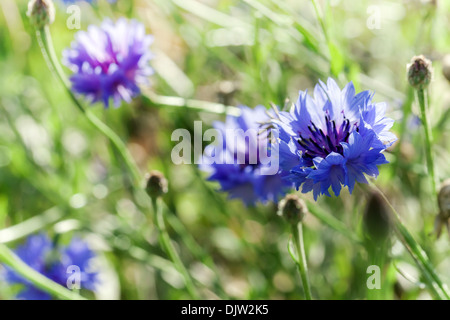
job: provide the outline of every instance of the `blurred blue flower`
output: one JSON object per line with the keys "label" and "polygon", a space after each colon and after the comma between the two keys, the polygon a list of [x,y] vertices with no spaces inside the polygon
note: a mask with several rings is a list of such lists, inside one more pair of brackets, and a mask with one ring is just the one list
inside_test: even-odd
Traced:
{"label": "blurred blue flower", "polygon": [[222,191],[228,192],[230,198],[239,198],[247,205],[253,205],[257,202],[277,201],[285,192],[286,188],[293,184],[282,179],[278,172],[278,159],[276,150],[271,150],[270,131],[263,126],[270,123],[270,118],[264,106],[257,106],[254,110],[242,105],[240,117],[228,116],[225,123],[216,121],[213,126],[222,137],[222,145],[208,145],[205,150],[200,168],[205,171],[211,173],[209,180],[219,182]]}
{"label": "blurred blue flower", "polygon": [[[89,264],[91,259],[95,257],[95,253],[90,249],[85,242],[78,238],[74,238],[67,247],[56,247],[44,233],[28,237],[24,244],[17,247],[15,251],[16,255],[32,268],[50,279],[63,286],[67,286],[67,281],[72,274],[69,268],[75,265],[80,272],[80,285],[82,289],[93,290],[98,282],[98,273],[89,271]],[[6,281],[10,284],[24,284],[23,290],[18,294],[17,298],[27,300],[48,300],[52,298],[49,294],[41,290],[8,267],[6,267],[6,271],[3,276]]]}
{"label": "blurred blue flower", "polygon": [[107,108],[112,97],[114,104],[117,108],[123,100],[129,103],[133,97],[140,93],[139,84],[147,84],[149,76],[153,74],[153,70],[149,64],[152,54],[149,48],[153,40],[153,36],[145,34],[145,26],[134,20],[129,21],[124,18],[121,18],[115,23],[108,19],[103,22],[101,27],[89,26],[87,31],[79,31],[75,36],[75,40],[70,47],[63,52],[64,62],[74,73],[70,78],[73,91],[86,96],[93,103],[102,101]]}
{"label": "blurred blue flower", "polygon": [[298,100],[290,112],[280,112],[277,118],[272,121],[279,130],[279,151],[281,172],[288,181],[292,181],[298,190],[302,185],[302,192],[306,193],[312,190],[315,200],[321,193],[330,196],[329,190],[330,186],[336,196],[340,194],[342,186],[347,186],[351,194],[356,182],[367,183],[365,175],[377,177],[379,173],[377,166],[388,162],[382,152],[396,141],[396,136],[389,131],[394,121],[389,118],[385,117],[386,103],[372,103],[373,94],[367,91],[356,94],[352,82],[348,83],[342,91],[331,77],[326,84],[321,81],[314,88],[314,99],[305,92],[300,91]]}

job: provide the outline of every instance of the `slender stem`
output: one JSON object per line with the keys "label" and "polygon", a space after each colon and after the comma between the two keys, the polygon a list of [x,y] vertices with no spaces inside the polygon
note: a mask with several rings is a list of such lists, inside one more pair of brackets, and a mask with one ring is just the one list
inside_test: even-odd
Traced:
{"label": "slender stem", "polygon": [[161,107],[180,108],[187,108],[194,111],[205,112],[217,114],[228,114],[238,116],[240,115],[240,111],[238,107],[228,106],[218,103],[198,100],[190,99],[185,99],[180,97],[164,96],[159,95],[149,91],[144,91],[142,97],[149,105]]}
{"label": "slender stem", "polygon": [[[404,141],[406,136],[407,128],[409,117],[412,111],[412,104],[414,100],[414,89],[409,85],[408,88],[402,109],[403,113],[402,119],[400,124],[399,135],[399,140],[397,143],[398,146],[401,146]],[[399,168],[402,157],[401,156],[401,148],[397,146],[395,153],[395,158],[396,160],[392,167],[392,173],[395,174]]]}
{"label": "slender stem", "polygon": [[344,224],[333,216],[325,212],[317,206],[318,205],[307,200],[307,206],[309,212],[323,223],[332,229],[358,244],[363,244],[359,236],[353,232]]}
{"label": "slender stem", "polygon": [[305,252],[303,238],[303,232],[302,225],[301,221],[298,225],[292,224],[292,232],[294,240],[294,244],[296,251],[298,260],[296,264],[297,264],[298,268],[302,281],[304,291],[306,300],[312,300],[310,285],[308,275],[308,271]]}
{"label": "slender stem", "polygon": [[42,229],[47,226],[54,223],[63,218],[65,214],[60,210],[56,207],[54,207],[42,213],[20,223],[10,227],[6,228],[0,230],[0,243],[5,243],[14,241],[27,236]]}
{"label": "slender stem", "polygon": [[428,171],[430,175],[432,182],[432,187],[433,197],[435,198],[437,194],[436,183],[436,179],[435,175],[433,158],[432,153],[432,134],[431,129],[427,115],[427,111],[425,95],[425,90],[420,88],[417,92],[421,113],[421,118],[424,126],[425,136],[425,141],[426,155]]}
{"label": "slender stem", "polygon": [[25,278],[30,281],[37,287],[51,294],[51,295],[60,299],[69,300],[84,300],[84,298],[77,294],[69,290],[49,279],[40,273],[33,269],[25,263],[18,257],[7,247],[3,244],[0,244],[0,261],[12,268],[16,272]]}
{"label": "slender stem", "polygon": [[311,0],[312,3],[318,20],[327,43],[329,42],[328,33],[322,15],[319,10],[319,8],[315,0]]}
{"label": "slender stem", "polygon": [[139,186],[141,182],[141,177],[139,170],[125,144],[115,132],[97,117],[89,110],[85,108],[74,94],[71,89],[70,83],[66,76],[56,55],[53,44],[50,31],[48,25],[38,31],[37,34],[44,55],[53,68],[68,94],[77,107],[86,117],[89,122],[108,138],[117,150],[129,170],[135,185]]}
{"label": "slender stem", "polygon": [[445,300],[450,300],[450,294],[447,287],[441,280],[437,274],[431,262],[423,249],[416,241],[402,222],[400,216],[384,194],[378,187],[371,183],[370,185],[384,200],[391,210],[394,215],[394,220],[395,230],[399,238],[414,260],[421,270],[425,278],[427,286],[435,295],[437,298]]}
{"label": "slender stem", "polygon": [[199,260],[212,270],[215,276],[213,282],[214,286],[219,293],[217,294],[225,299],[227,296],[225,291],[220,280],[219,272],[218,271],[211,256],[197,243],[193,236],[189,232],[184,225],[180,220],[176,218],[175,214],[171,212],[167,205],[166,206],[163,201],[161,204],[164,205],[164,210],[170,214],[166,216],[168,225],[172,227],[174,231],[180,236],[182,241],[193,255],[197,259]]}
{"label": "slender stem", "polygon": [[156,216],[156,223],[160,236],[160,242],[162,246],[175,266],[178,271],[182,274],[187,289],[192,298],[199,299],[199,296],[195,287],[193,281],[174,247],[168,234],[164,220],[163,207],[161,203],[160,204],[161,199],[152,198],[152,203]]}

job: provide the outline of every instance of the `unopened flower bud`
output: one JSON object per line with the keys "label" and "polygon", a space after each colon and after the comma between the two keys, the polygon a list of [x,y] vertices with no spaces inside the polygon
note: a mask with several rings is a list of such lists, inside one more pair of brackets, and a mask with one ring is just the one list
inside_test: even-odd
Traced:
{"label": "unopened flower bud", "polygon": [[426,58],[423,55],[412,57],[410,64],[407,65],[408,80],[411,86],[416,89],[421,90],[427,88],[432,79],[433,75],[433,70],[431,61]]}
{"label": "unopened flower bud", "polygon": [[366,209],[363,218],[364,229],[369,239],[378,243],[387,239],[391,230],[391,222],[389,213],[388,209],[384,200],[380,195],[376,193],[372,193],[367,203]]}
{"label": "unopened flower bud", "polygon": [[440,212],[441,217],[445,219],[450,219],[450,179],[447,179],[442,185],[440,191],[439,190],[438,200]]}
{"label": "unopened flower bud", "polygon": [[290,194],[280,201],[278,208],[278,215],[284,217],[288,222],[292,224],[296,224],[304,219],[304,217],[308,212],[307,206],[304,201],[294,194]]}
{"label": "unopened flower bud", "polygon": [[448,81],[450,82],[450,54],[448,54],[444,56],[442,60],[442,68],[443,74]]}
{"label": "unopened flower bud", "polygon": [[148,174],[147,178],[146,193],[152,198],[157,198],[163,195],[168,192],[168,184],[167,180],[161,172],[157,171],[152,171]]}
{"label": "unopened flower bud", "polygon": [[439,213],[435,220],[435,233],[438,239],[440,237],[443,226],[447,226],[448,231],[450,237],[450,179],[446,179],[448,180],[444,181],[440,189],[438,196]]}
{"label": "unopened flower bud", "polygon": [[37,29],[41,29],[45,26],[53,23],[55,18],[55,10],[54,5],[52,0],[30,0],[28,4],[28,10],[27,15],[30,19],[32,25]]}

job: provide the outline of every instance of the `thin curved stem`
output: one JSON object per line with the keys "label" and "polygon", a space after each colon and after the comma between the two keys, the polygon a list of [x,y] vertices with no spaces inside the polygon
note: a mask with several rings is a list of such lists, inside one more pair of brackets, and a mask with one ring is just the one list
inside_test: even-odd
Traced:
{"label": "thin curved stem", "polygon": [[164,249],[168,255],[170,259],[175,266],[178,271],[182,274],[187,289],[192,298],[199,299],[198,294],[191,277],[181,260],[179,256],[172,243],[167,231],[164,219],[163,209],[163,205],[160,203],[161,199],[152,198],[152,205],[156,215],[156,223],[160,236],[160,241],[161,245]]}
{"label": "thin curved stem", "polygon": [[67,300],[86,300],[78,294],[67,289],[46,277],[29,266],[18,257],[7,247],[3,244],[0,244],[0,261],[12,268],[16,272],[23,277],[31,282],[37,287],[49,293],[53,296],[60,299]]}
{"label": "thin curved stem", "polygon": [[384,194],[377,186],[370,182],[370,186],[382,197],[393,213],[394,219],[395,230],[400,240],[423,273],[427,287],[432,291],[437,298],[444,300],[450,300],[450,294],[447,287],[441,280],[437,274],[431,262],[423,249],[416,241],[401,220],[400,216]]}
{"label": "thin curved stem", "polygon": [[311,0],[313,6],[318,20],[327,43],[328,45],[329,39],[328,34],[323,17],[315,0]]}
{"label": "thin curved stem", "polygon": [[187,108],[191,110],[201,112],[205,112],[217,114],[227,114],[236,116],[240,116],[240,111],[238,107],[228,106],[218,103],[205,101],[192,99],[185,99],[180,97],[166,96],[162,96],[149,91],[143,91],[142,97],[145,101],[149,105],[161,107],[180,108]]}
{"label": "thin curved stem", "polygon": [[301,221],[298,225],[292,224],[292,232],[294,240],[294,244],[296,251],[298,261],[296,261],[298,268],[302,281],[304,291],[306,300],[312,300],[310,285],[308,275],[308,271],[305,252],[304,246],[303,235],[303,230]]}
{"label": "thin curved stem", "polygon": [[0,230],[0,244],[14,241],[27,236],[40,230],[45,227],[58,221],[63,218],[65,214],[60,210],[56,206],[40,214],[13,226],[6,228]]}
{"label": "thin curved stem", "polygon": [[428,170],[432,184],[432,191],[434,199],[437,196],[436,179],[434,167],[434,163],[432,153],[432,133],[431,129],[427,115],[427,109],[425,95],[425,91],[426,90],[422,89],[417,90],[417,94],[421,112],[421,117],[424,128],[425,134],[425,147],[427,163]]}
{"label": "thin curved stem", "polygon": [[333,216],[325,212],[314,203],[307,200],[308,211],[319,220],[326,225],[332,229],[346,237],[350,240],[362,246],[362,241],[359,236],[355,233],[339,220]]}

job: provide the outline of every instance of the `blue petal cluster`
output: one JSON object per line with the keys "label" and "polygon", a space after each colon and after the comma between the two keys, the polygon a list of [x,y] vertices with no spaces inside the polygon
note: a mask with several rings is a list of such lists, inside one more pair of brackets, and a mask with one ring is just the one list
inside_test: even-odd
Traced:
{"label": "blue petal cluster", "polygon": [[108,108],[111,97],[116,107],[124,100],[129,103],[133,97],[141,93],[138,85],[148,83],[148,77],[153,74],[153,70],[149,65],[152,54],[149,48],[153,40],[152,36],[146,35],[144,25],[134,20],[129,21],[122,17],[115,23],[108,19],[103,22],[101,27],[89,26],[88,31],[79,31],[75,36],[75,40],[70,47],[63,52],[65,65],[71,69],[74,73],[70,78],[74,92],[84,95],[94,103],[100,101]]}
{"label": "blue petal cluster", "polygon": [[[270,118],[264,106],[258,106],[253,109],[242,105],[240,117],[228,116],[225,123],[216,121],[213,125],[223,138],[223,145],[210,145],[205,149],[201,169],[212,174],[208,180],[219,181],[222,191],[228,192],[230,198],[239,198],[247,205],[253,205],[257,202],[277,201],[285,192],[287,187],[293,185],[276,173],[271,175],[269,167],[273,164],[268,161],[271,156],[271,145],[268,128],[263,128],[265,124],[270,123]],[[215,163],[213,159],[222,159],[222,163]],[[239,159],[246,159],[240,162]],[[255,134],[247,134],[252,132]]]}
{"label": "blue petal cluster", "polygon": [[396,140],[396,136],[389,131],[393,124],[394,120],[385,117],[386,103],[372,103],[373,94],[367,91],[356,94],[354,86],[350,81],[342,91],[333,79],[328,79],[327,84],[321,82],[315,86],[313,98],[306,92],[300,91],[298,100],[290,112],[280,112],[278,117],[273,121],[279,131],[280,172],[299,189],[302,185],[302,193],[312,191],[315,199],[322,194],[330,196],[329,187],[337,197],[343,186],[347,186],[351,194],[356,182],[367,183],[365,175],[377,177],[379,173],[377,166],[388,162],[382,152]]}
{"label": "blue petal cluster", "polygon": [[[15,251],[18,257],[35,270],[61,285],[66,287],[68,278],[72,274],[67,270],[71,266],[77,266],[80,271],[81,288],[93,291],[98,281],[98,274],[89,270],[89,264],[91,259],[95,257],[95,253],[91,250],[85,242],[78,238],[74,238],[67,247],[55,247],[46,234],[39,234],[28,237],[26,241],[23,245],[17,247]],[[52,298],[49,294],[41,290],[9,268],[8,266],[4,275],[5,280],[10,284],[20,284],[24,285],[23,290],[17,296],[18,299],[32,300],[48,300]]]}

